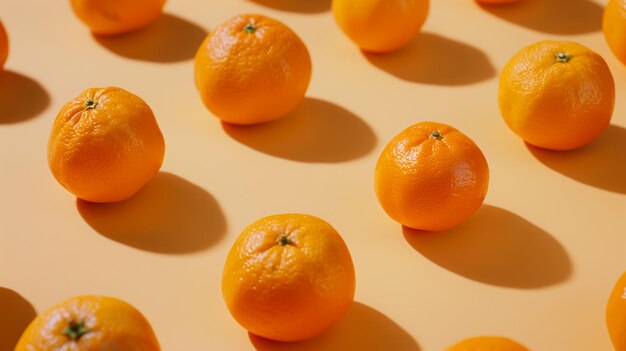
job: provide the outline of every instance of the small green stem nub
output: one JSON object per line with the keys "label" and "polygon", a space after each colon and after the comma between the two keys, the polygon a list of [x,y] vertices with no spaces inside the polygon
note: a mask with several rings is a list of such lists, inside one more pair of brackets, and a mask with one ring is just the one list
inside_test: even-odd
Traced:
{"label": "small green stem nub", "polygon": [[432,139],[440,140],[443,139],[443,136],[440,131],[434,131],[430,134],[429,138]]}
{"label": "small green stem nub", "polygon": [[282,246],[286,246],[291,244],[292,243],[291,240],[289,240],[285,234],[281,234],[277,239],[277,243]]}
{"label": "small green stem nub", "polygon": [[245,28],[244,28],[246,32],[250,33],[254,33],[255,32],[257,28],[251,23],[247,24]]}
{"label": "small green stem nub", "polygon": [[567,63],[571,58],[571,55],[561,52],[560,52],[556,54],[556,58],[557,62],[563,63]]}
{"label": "small green stem nub", "polygon": [[91,99],[87,99],[87,100],[84,105],[84,110],[86,111],[90,109],[94,109],[96,107],[97,103],[95,100]]}
{"label": "small green stem nub", "polygon": [[76,341],[85,334],[89,332],[89,330],[87,330],[82,322],[78,323],[71,321],[68,326],[64,329],[62,333],[64,334],[71,339],[71,340]]}

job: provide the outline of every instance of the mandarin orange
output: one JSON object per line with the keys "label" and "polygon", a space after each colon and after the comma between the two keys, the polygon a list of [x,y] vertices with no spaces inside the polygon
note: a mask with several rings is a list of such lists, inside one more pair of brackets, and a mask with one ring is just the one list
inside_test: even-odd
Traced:
{"label": "mandarin orange", "polygon": [[446,351],[528,351],[528,349],[520,344],[510,339],[502,337],[476,337],[474,338],[466,339],[446,349]]}
{"label": "mandarin orange", "polygon": [[430,5],[429,0],[332,0],[332,9],[336,22],[345,34],[364,51],[383,53],[396,50],[406,45],[418,35],[427,17]]}
{"label": "mandarin orange", "polygon": [[559,150],[568,150],[578,148],[591,142],[608,126],[612,116],[615,99],[615,86],[613,77],[607,64],[601,56],[582,45],[574,42],[555,41],[545,40],[524,48],[509,61],[501,72],[498,98],[501,113],[506,123],[512,130],[529,144],[546,149]]}
{"label": "mandarin orange", "polygon": [[611,340],[616,351],[626,351],[626,271],[617,281],[610,295],[606,308],[606,324]]}
{"label": "mandarin orange", "polygon": [[125,90],[114,87],[88,89],[76,98],[65,104],[58,114],[53,126],[48,145],[48,158],[50,170],[60,184],[79,198],[91,202],[113,202],[127,199],[143,187],[159,170],[163,161],[165,149],[164,139],[151,108],[140,98]]}
{"label": "mandarin orange", "polygon": [[134,351],[159,351],[160,347],[156,337],[148,321],[136,308],[121,300],[109,297],[87,296],[79,296],[62,302],[52,307],[35,318],[23,333],[14,351],[50,351],[54,350],[91,351],[111,351],[115,350]]}
{"label": "mandarin orange", "polygon": [[384,211],[394,220],[408,227],[421,230],[434,231],[441,231],[453,228],[472,215],[482,205],[488,189],[489,171],[487,161],[478,146],[468,137],[451,126],[433,122],[421,122],[405,129],[391,140],[382,151],[375,169],[374,184],[376,195]]}
{"label": "mandarin orange", "polygon": [[223,273],[222,290],[226,305],[237,322],[251,333],[273,340],[292,341],[310,338],[320,334],[342,316],[353,303],[355,288],[355,273],[351,256],[345,243],[337,231],[328,223],[316,217],[300,214],[285,214],[266,217],[255,222],[243,230],[228,255]]}
{"label": "mandarin orange", "polygon": [[6,31],[1,21],[0,22],[0,71],[2,70],[7,59],[8,58],[9,48],[8,36]]}
{"label": "mandarin orange", "polygon": [[85,23],[95,35],[113,35],[125,33],[137,30],[147,26],[158,19],[162,14],[162,10],[167,0],[71,0],[71,4],[74,11],[81,21]]}
{"label": "mandarin orange", "polygon": [[300,38],[289,28],[279,21],[260,15],[239,15],[218,26],[202,43],[195,57],[195,82],[203,102],[212,113],[225,122],[236,124],[256,124],[281,118],[295,110],[304,97],[311,78],[311,59],[307,48]]}
{"label": "mandarin orange", "polygon": [[602,27],[605,38],[609,46],[618,59],[623,63],[626,64],[626,0],[609,0],[604,11]]}

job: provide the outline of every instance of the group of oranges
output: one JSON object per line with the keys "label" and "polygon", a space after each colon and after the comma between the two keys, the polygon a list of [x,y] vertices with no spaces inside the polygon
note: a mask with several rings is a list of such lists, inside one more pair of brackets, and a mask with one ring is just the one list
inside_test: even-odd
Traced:
{"label": "group of oranges", "polygon": [[[227,256],[222,279],[223,299],[234,318],[251,333],[274,340],[293,341],[315,337],[337,321],[354,302],[355,270],[348,248],[338,232],[331,225],[318,218],[298,213],[264,217],[243,230]],[[62,107],[53,125],[48,146],[49,169],[61,185],[80,199],[92,202],[122,202],[135,194],[158,173],[165,156],[165,141],[151,108],[139,97],[118,87],[90,88]],[[614,80],[604,58],[579,43],[543,40],[518,52],[501,71],[498,97],[501,114],[509,127],[530,145],[553,150],[570,150],[591,143],[610,123],[615,101]],[[200,45],[195,58],[195,84],[203,102],[212,114],[230,124],[258,124],[283,118],[298,107],[307,92],[313,66],[306,46],[296,33],[277,20],[259,15],[238,15],[215,28]],[[443,231],[455,227],[471,216],[482,204],[488,190],[489,170],[487,160],[475,142],[452,126],[434,122],[422,122],[408,127],[392,139],[382,151],[374,170],[374,190],[383,210],[394,220],[408,227],[429,231]],[[15,350],[159,350],[158,342],[147,320],[135,308],[120,300],[108,297],[81,296],[65,301],[41,314],[28,326]],[[429,0],[333,0],[332,9],[337,23],[347,36],[364,51],[384,53],[400,49],[418,35],[429,11]],[[97,35],[115,35],[145,28],[160,17],[166,0],[70,0],[76,15]],[[626,351],[626,274],[616,284],[607,306],[607,327],[616,350]],[[603,29],[610,48],[626,64],[626,0],[610,0],[605,11]],[[523,351],[527,348],[509,339],[500,337],[470,338],[450,347],[447,351]],[[0,22],[0,69],[8,56],[8,37]],[[486,4],[501,5],[524,0],[475,0]]]}

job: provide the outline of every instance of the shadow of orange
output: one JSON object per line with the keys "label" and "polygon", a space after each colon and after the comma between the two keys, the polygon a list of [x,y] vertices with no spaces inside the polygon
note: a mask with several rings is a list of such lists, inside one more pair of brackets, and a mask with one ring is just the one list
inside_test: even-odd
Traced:
{"label": "shadow of orange", "polygon": [[308,13],[315,13],[324,12],[330,10],[331,4],[331,0],[251,0],[264,6],[278,10],[291,12]]}
{"label": "shadow of orange", "polygon": [[348,350],[371,351],[385,351],[389,350],[400,351],[421,351],[420,347],[410,334],[382,313],[364,304],[355,302],[346,315],[327,331],[315,338],[299,342],[279,342],[265,339],[249,333],[250,340],[257,351],[317,351],[321,350],[328,351],[344,351]]}
{"label": "shadow of orange", "polygon": [[180,17],[170,14],[165,14],[153,24],[139,31],[116,36],[100,36],[94,35],[95,40],[101,45],[110,51],[118,55],[132,59],[139,60],[165,63],[172,62],[178,62],[193,59],[201,43],[208,34],[206,30]]}
{"label": "shadow of orange", "polygon": [[538,148],[528,144],[526,145],[531,154],[543,164],[560,173],[579,182],[598,188],[618,193],[626,194],[626,128],[610,125],[595,141],[581,148],[570,151],[552,151]]}
{"label": "shadow of orange", "polygon": [[379,54],[363,52],[364,56],[375,66],[403,80],[426,84],[452,86],[465,85],[479,82],[495,76],[496,71],[486,54],[477,48],[468,45],[433,33],[422,33],[407,46],[397,51],[385,54]]}
{"label": "shadow of orange", "polygon": [[249,126],[240,126],[222,123],[222,127],[229,136],[241,143],[266,154],[286,159],[305,162],[342,162],[361,157],[367,155],[376,146],[376,137],[372,129],[361,119],[338,105],[322,100],[310,98],[306,98],[295,112],[284,118],[273,122]]}
{"label": "shadow of orange", "polygon": [[126,201],[107,204],[98,204],[77,200],[78,210],[87,223],[99,233],[115,241],[143,250],[162,253],[179,254],[201,251],[218,242],[225,234],[227,225],[224,215],[215,199],[203,189],[173,174],[161,172],[139,192]]}
{"label": "shadow of orange", "polygon": [[0,287],[0,351],[13,351],[22,333],[30,323],[37,315],[35,310],[32,305],[15,291],[5,288]]}
{"label": "shadow of orange", "polygon": [[491,5],[481,4],[480,6],[486,11],[505,20],[527,28],[546,33],[568,35],[588,33],[601,30],[603,11],[602,6],[592,1],[586,0],[524,0],[517,3],[506,5]]}
{"label": "shadow of orange", "polygon": [[491,285],[524,289],[539,288],[557,284],[569,279],[572,269],[572,264],[568,254],[558,241],[543,230],[515,214],[503,209],[484,204],[475,215],[459,227],[445,232],[423,232],[403,227],[404,237],[413,248],[434,263],[450,271],[469,279]]}
{"label": "shadow of orange", "polygon": [[49,106],[50,98],[46,90],[36,81],[28,77],[21,74],[9,71],[4,71],[0,73],[0,124],[4,124],[21,122],[35,117],[45,110]]}

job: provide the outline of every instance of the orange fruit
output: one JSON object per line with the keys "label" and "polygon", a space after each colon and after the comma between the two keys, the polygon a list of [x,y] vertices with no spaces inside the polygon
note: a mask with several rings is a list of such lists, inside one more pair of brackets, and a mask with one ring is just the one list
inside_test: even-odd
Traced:
{"label": "orange fruit", "polygon": [[160,351],[160,346],[148,321],[137,309],[125,302],[115,298],[91,296],[79,296],[64,301],[42,313],[33,320],[24,332],[18,342],[15,351],[38,351],[61,350],[101,351],[110,350],[141,351]]}
{"label": "orange fruit", "polygon": [[195,57],[195,82],[203,102],[212,113],[225,122],[236,124],[252,124],[270,121],[283,117],[293,111],[303,99],[311,78],[311,59],[307,48],[300,38],[287,26],[276,20],[259,15],[239,15],[218,26],[202,43]]}
{"label": "orange fruit", "polygon": [[332,9],[336,22],[345,34],[364,51],[383,53],[393,51],[407,44],[419,34],[420,30],[426,19],[429,11],[429,0],[332,0]]}
{"label": "orange fruit", "polygon": [[429,122],[421,122],[407,128],[397,135],[386,145],[379,158],[375,169],[374,184],[376,195],[384,211],[394,220],[408,227],[421,230],[434,231],[442,231],[455,227],[473,214],[482,204],[488,190],[489,169],[484,155],[474,142],[455,128],[441,123]]}
{"label": "orange fruit", "polygon": [[48,145],[48,158],[50,170],[59,183],[79,198],[92,202],[113,202],[127,199],[144,186],[159,170],[163,161],[165,149],[164,140],[152,110],[142,99],[127,91],[115,87],[87,89],[80,95],[63,106],[57,116],[53,126]]}
{"label": "orange fruit", "polygon": [[446,349],[446,351],[528,351],[527,348],[510,339],[502,337],[476,337],[474,338],[466,339]]}
{"label": "orange fruit", "polygon": [[626,64],[626,0],[609,0],[604,10],[603,23],[603,32],[609,46],[613,52],[622,63]]}
{"label": "orange fruit", "polygon": [[615,97],[614,80],[607,64],[601,56],[580,44],[574,42],[554,41],[542,41],[525,48],[515,55],[501,71],[499,89],[499,104],[501,113],[507,125],[529,144],[546,149],[559,150],[568,150],[578,148],[594,140],[609,124],[613,112]]}
{"label": "orange fruit", "polygon": [[314,337],[326,329],[342,316],[353,303],[355,288],[355,271],[348,248],[337,231],[328,223],[316,217],[300,214],[285,214],[266,217],[246,227],[237,239],[228,255],[223,273],[222,290],[226,305],[237,322],[251,333],[270,339],[282,341],[295,341]]}
{"label": "orange fruit", "polygon": [[606,309],[606,323],[609,334],[616,351],[626,351],[626,273],[624,273],[617,282],[609,298]]}
{"label": "orange fruit", "polygon": [[74,11],[81,21],[85,23],[95,35],[113,35],[125,33],[137,30],[145,27],[157,20],[162,14],[162,10],[167,0],[71,0],[71,4]]}
{"label": "orange fruit", "polygon": [[1,21],[0,24],[0,70],[2,70],[7,59],[9,50],[8,39],[7,33]]}

